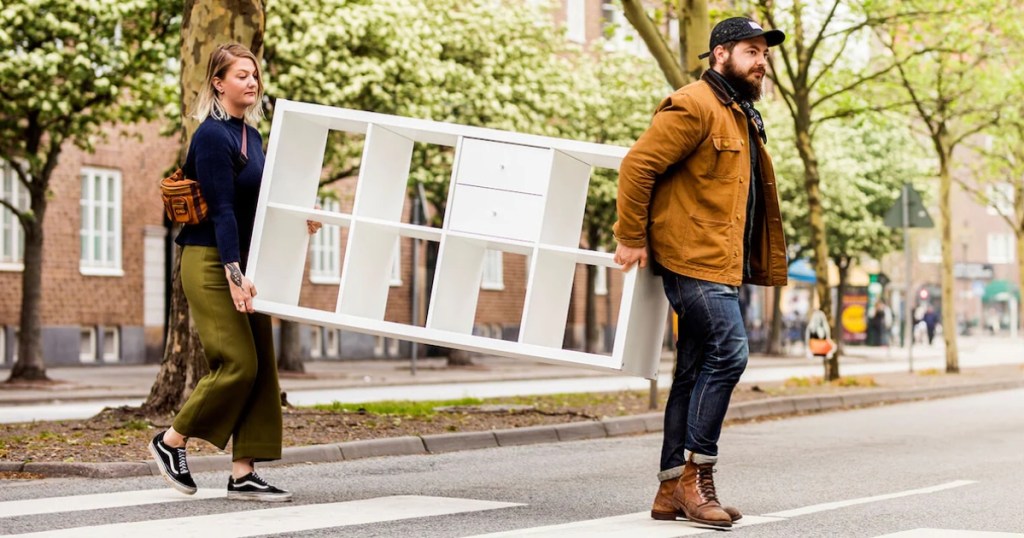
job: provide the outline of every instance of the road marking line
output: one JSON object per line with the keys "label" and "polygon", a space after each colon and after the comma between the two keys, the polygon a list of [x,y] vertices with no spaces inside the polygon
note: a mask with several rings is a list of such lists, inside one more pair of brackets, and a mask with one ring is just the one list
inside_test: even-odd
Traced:
{"label": "road marking line", "polygon": [[[580,538],[634,538],[639,535],[648,538],[671,538],[723,531],[682,521],[659,521],[651,519],[649,511],[631,514],[541,527],[527,528],[504,532],[473,536],[468,538],[535,537]],[[756,516],[744,516],[741,520],[735,523],[733,529],[778,521],[781,519]]]}
{"label": "road marking line", "polygon": [[112,508],[128,506],[222,498],[226,497],[226,489],[201,488],[195,495],[187,496],[169,488],[160,489],[59,497],[40,498],[0,502],[0,518],[20,516]]}
{"label": "road marking line", "polygon": [[254,536],[288,534],[311,530],[349,526],[521,506],[521,504],[468,499],[421,496],[391,496],[336,503],[300,505],[276,508],[227,512],[200,516],[100,525],[14,535],[14,537],[76,537],[145,536],[149,538],[180,538],[184,536],[204,536],[215,535],[219,538],[236,538]]}
{"label": "road marking line", "polygon": [[1024,537],[1024,534],[982,531],[955,530],[927,528],[920,528],[912,530],[878,536],[874,538],[1015,538]]}
{"label": "road marking line", "polygon": [[903,497],[931,493],[964,486],[975,483],[974,481],[960,480],[934,486],[870,497],[825,503],[789,510],[766,514],[763,515],[769,517],[789,518],[819,512],[837,509],[855,505],[863,504]]}

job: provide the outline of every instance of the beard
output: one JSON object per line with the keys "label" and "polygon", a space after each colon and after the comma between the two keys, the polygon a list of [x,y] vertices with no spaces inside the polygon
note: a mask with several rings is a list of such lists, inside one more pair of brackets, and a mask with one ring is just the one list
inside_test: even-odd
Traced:
{"label": "beard", "polygon": [[740,99],[755,102],[760,99],[762,92],[762,87],[761,82],[754,79],[754,73],[761,73],[763,82],[764,70],[755,67],[750,69],[745,73],[740,71],[731,57],[723,65],[724,70],[723,76],[737,93]]}

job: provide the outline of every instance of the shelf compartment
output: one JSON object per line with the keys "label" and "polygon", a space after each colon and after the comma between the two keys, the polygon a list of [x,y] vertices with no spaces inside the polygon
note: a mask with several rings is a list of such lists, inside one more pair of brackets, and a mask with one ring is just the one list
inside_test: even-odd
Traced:
{"label": "shelf compartment", "polygon": [[575,257],[566,253],[538,249],[532,258],[519,342],[539,345],[561,349],[564,339],[576,263]]}
{"label": "shelf compartment", "polygon": [[586,205],[591,166],[563,152],[553,151],[551,158],[550,182],[545,198],[542,224],[539,242],[567,247],[577,247],[580,242],[580,234]]}
{"label": "shelf compartment", "polygon": [[426,325],[429,328],[471,335],[478,301],[487,241],[478,238],[454,236],[448,233],[441,240]]}
{"label": "shelf compartment", "polygon": [[347,248],[342,271],[340,289],[335,312],[342,314],[365,317],[372,320],[383,320],[390,286],[390,271],[395,242],[399,236],[398,226],[374,224],[357,220],[353,224],[349,232]]}
{"label": "shelf compartment", "polygon": [[371,124],[367,129],[354,202],[353,215],[374,218],[395,222],[400,222],[406,191],[414,141],[377,124]]}

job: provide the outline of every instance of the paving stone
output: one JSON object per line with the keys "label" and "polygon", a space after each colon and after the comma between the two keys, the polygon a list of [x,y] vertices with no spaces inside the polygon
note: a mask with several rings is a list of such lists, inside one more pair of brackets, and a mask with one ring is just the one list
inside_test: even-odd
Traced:
{"label": "paving stone", "polygon": [[489,431],[481,432],[464,432],[441,434],[425,435],[421,436],[427,451],[431,453],[439,453],[473,449],[492,448],[499,446],[497,440],[493,432]]}
{"label": "paving stone", "polygon": [[587,439],[602,438],[607,437],[607,432],[604,425],[598,421],[591,421],[587,422],[579,422],[557,425],[555,429],[559,441],[567,441]]}
{"label": "paving stone", "polygon": [[347,442],[338,445],[345,459],[353,459],[384,456],[427,454],[422,438],[414,436],[401,437]]}
{"label": "paving stone", "polygon": [[546,425],[541,426],[496,430],[493,431],[499,446],[510,446],[553,442],[557,442],[558,438],[555,427]]}

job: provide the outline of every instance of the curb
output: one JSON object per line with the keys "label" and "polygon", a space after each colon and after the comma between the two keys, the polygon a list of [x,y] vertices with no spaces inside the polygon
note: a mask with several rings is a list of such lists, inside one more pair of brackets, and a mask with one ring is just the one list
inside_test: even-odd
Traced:
{"label": "curb", "polygon": [[[455,451],[615,437],[661,432],[663,428],[663,412],[653,412],[644,414],[590,421],[475,432],[462,432],[354,441],[341,443],[283,448],[281,460],[260,464],[267,466],[326,463],[374,457],[436,454]],[[805,396],[766,399],[730,405],[725,421],[746,420],[774,416],[789,416],[798,414],[972,394],[1024,388],[1024,379],[976,384],[921,388],[902,391],[883,389],[847,394]],[[160,475],[154,461],[104,463],[20,462],[0,462],[0,472],[25,472],[51,477],[118,478]],[[230,457],[225,455],[189,457],[189,466],[193,472],[223,470],[230,467]]]}

